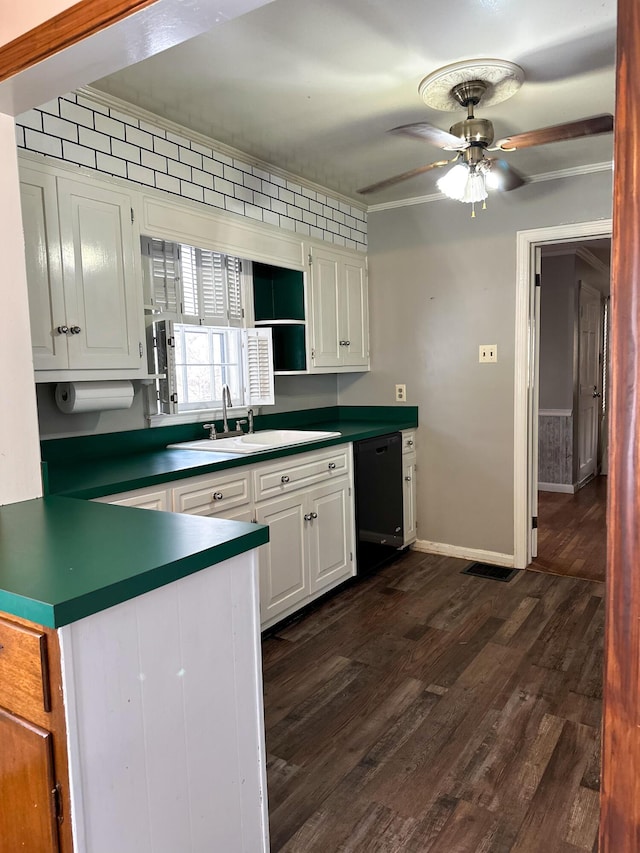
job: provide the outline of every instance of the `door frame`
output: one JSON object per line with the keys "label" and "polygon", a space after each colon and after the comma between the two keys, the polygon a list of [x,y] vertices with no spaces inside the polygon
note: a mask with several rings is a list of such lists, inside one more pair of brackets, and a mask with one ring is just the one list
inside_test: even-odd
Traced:
{"label": "door frame", "polygon": [[514,386],[514,567],[523,569],[531,562],[532,544],[533,491],[537,481],[537,473],[530,464],[537,452],[534,443],[537,433],[534,422],[534,414],[537,409],[539,325],[536,321],[536,273],[535,259],[536,249],[544,245],[612,237],[612,219],[602,219],[556,226],[517,231],[517,257]]}

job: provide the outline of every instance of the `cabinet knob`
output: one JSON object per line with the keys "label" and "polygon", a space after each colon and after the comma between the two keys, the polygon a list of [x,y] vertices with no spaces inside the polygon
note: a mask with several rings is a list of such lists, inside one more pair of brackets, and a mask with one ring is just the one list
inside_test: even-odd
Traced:
{"label": "cabinet knob", "polygon": [[312,514],[310,513],[306,513],[303,517],[305,521],[311,521],[312,519]]}
{"label": "cabinet knob", "polygon": [[73,335],[79,334],[82,331],[80,326],[75,325],[71,327],[70,326],[69,333]]}
{"label": "cabinet knob", "polygon": [[414,445],[414,441],[410,439],[408,440],[407,441],[407,446],[412,446]]}
{"label": "cabinet knob", "polygon": [[339,342],[340,346],[345,346],[343,347],[350,346],[351,342],[348,340],[342,340]]}
{"label": "cabinet knob", "polygon": [[281,482],[284,484],[288,483],[290,480],[289,476],[285,475],[284,474],[281,478]]}
{"label": "cabinet knob", "polygon": [[213,500],[216,501],[222,500],[224,496],[222,492],[217,491],[213,493]]}
{"label": "cabinet knob", "polygon": [[65,325],[63,325],[57,327],[57,333],[60,334],[69,334],[69,327]]}
{"label": "cabinet knob", "polygon": [[411,476],[405,476],[405,480],[408,482],[410,482],[412,480]]}
{"label": "cabinet knob", "polygon": [[334,462],[329,462],[328,466],[329,470],[334,470],[336,467],[336,463]]}
{"label": "cabinet knob", "polygon": [[311,518],[313,519],[317,519],[318,515],[316,512],[312,512],[311,514]]}

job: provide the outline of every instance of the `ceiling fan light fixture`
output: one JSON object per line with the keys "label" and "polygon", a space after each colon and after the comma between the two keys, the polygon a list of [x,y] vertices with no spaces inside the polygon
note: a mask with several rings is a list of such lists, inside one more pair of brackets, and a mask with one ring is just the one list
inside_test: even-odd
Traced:
{"label": "ceiling fan light fixture", "polygon": [[471,167],[464,163],[458,163],[437,181],[437,187],[443,194],[450,198],[461,202],[474,204],[485,200],[488,195],[485,183],[485,172],[474,166]]}
{"label": "ceiling fan light fixture", "polygon": [[439,190],[448,197],[455,200],[462,201],[464,197],[467,185],[469,180],[470,170],[467,164],[459,162],[450,169],[440,178],[436,182]]}

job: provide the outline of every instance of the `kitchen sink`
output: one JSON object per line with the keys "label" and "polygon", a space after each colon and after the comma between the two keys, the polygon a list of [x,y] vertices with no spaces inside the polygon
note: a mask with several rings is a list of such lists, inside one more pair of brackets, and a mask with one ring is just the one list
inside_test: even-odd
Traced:
{"label": "kitchen sink", "polygon": [[167,445],[171,448],[237,454],[254,454],[271,450],[341,436],[339,432],[312,430],[281,430],[267,430],[235,436],[190,441]]}

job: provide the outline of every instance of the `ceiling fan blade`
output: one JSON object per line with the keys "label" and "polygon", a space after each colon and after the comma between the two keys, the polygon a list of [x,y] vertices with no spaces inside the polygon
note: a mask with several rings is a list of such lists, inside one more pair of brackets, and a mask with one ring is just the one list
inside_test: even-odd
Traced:
{"label": "ceiling fan blade", "polygon": [[503,159],[487,158],[491,166],[490,171],[491,177],[489,187],[501,191],[510,191],[518,188],[526,183],[525,179],[519,172]]}
{"label": "ceiling fan blade", "polygon": [[387,132],[399,135],[407,136],[431,143],[441,148],[449,150],[461,150],[467,148],[468,144],[465,140],[455,136],[449,132],[424,122],[417,123],[400,126],[391,129]]}
{"label": "ceiling fan blade", "polygon": [[405,180],[421,175],[433,169],[449,165],[451,161],[447,160],[443,160],[419,167],[395,176],[357,190],[358,194],[367,194],[381,190]]}
{"label": "ceiling fan blade", "polygon": [[582,119],[515,135],[498,140],[491,150],[518,150],[543,144],[611,132],[613,128],[613,117],[610,113]]}

